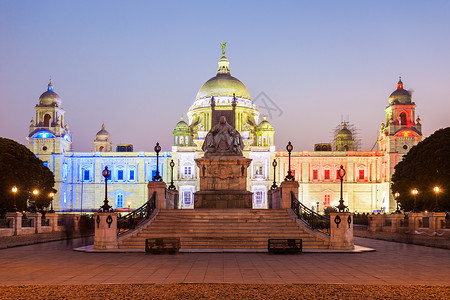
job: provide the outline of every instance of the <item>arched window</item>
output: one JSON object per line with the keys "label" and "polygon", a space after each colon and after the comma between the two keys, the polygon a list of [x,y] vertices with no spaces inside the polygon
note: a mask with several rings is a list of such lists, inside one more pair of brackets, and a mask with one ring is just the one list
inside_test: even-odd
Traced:
{"label": "arched window", "polygon": [[400,125],[407,125],[407,118],[406,113],[402,112],[400,115]]}
{"label": "arched window", "polygon": [[50,127],[50,122],[51,116],[48,114],[47,113],[44,117],[44,127]]}
{"label": "arched window", "polygon": [[316,147],[315,151],[321,151],[321,146],[319,145],[317,146]]}
{"label": "arched window", "polygon": [[99,152],[103,152],[104,148],[102,145],[99,149]]}

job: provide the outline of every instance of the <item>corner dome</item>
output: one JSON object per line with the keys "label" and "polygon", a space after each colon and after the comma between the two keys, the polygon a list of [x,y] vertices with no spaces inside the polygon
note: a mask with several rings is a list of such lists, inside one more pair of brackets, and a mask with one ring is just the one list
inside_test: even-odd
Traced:
{"label": "corner dome", "polygon": [[105,126],[103,122],[101,130],[97,132],[95,141],[108,141],[110,140],[110,136],[109,132],[105,129]]}
{"label": "corner dome", "polygon": [[397,88],[389,97],[389,103],[390,105],[395,104],[407,104],[411,103],[411,101],[412,97],[410,92],[404,89],[403,88],[403,83],[401,79],[401,77],[399,77],[399,82],[398,80]]}
{"label": "corner dome", "polygon": [[59,95],[52,90],[54,89],[51,81],[52,80],[50,80],[47,91],[42,94],[41,95],[39,98],[39,105],[48,106],[57,105],[58,107],[61,103],[61,99]]}
{"label": "corner dome", "polygon": [[179,131],[187,132],[185,131],[190,131],[189,125],[184,121],[184,117],[181,117],[181,119],[176,125],[174,129],[174,133],[176,131],[180,132]]}
{"label": "corner dome", "polygon": [[267,121],[267,118],[265,114],[263,117],[263,121],[258,125],[257,130],[267,131],[272,130],[274,130],[272,125]]}
{"label": "corner dome", "polygon": [[225,56],[223,55],[219,61],[219,68],[216,75],[203,84],[203,85],[197,93],[196,100],[206,98],[221,96],[228,96],[232,97],[234,95],[239,98],[251,100],[251,97],[249,92],[245,85],[238,79],[230,75],[229,62]]}
{"label": "corner dome", "polygon": [[338,139],[347,140],[352,140],[353,138],[352,133],[347,127],[346,123],[344,123],[343,126],[343,128],[338,132],[337,137]]}

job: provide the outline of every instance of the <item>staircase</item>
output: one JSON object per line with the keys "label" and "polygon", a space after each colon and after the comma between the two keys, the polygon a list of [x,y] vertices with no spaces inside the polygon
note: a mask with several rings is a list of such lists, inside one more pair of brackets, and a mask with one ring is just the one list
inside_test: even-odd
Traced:
{"label": "staircase", "polygon": [[251,209],[196,209],[194,210],[160,210],[156,217],[144,227],[119,238],[119,248],[138,248],[143,249],[145,245],[145,239],[150,238],[179,237],[182,249],[267,249],[268,238],[299,238],[303,240],[303,248],[328,248],[329,238],[322,234],[312,231],[301,222],[297,220],[284,209],[259,210]]}

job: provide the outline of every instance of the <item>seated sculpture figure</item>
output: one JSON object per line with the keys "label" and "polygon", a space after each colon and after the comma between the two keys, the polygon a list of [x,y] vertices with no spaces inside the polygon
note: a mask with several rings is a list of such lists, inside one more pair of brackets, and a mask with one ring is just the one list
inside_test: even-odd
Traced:
{"label": "seated sculpture figure", "polygon": [[227,123],[225,116],[221,116],[218,124],[211,128],[211,129],[206,136],[202,148],[205,154],[216,155],[222,155],[226,156],[229,155],[238,156],[236,155],[242,156],[242,152],[244,145],[241,137],[238,131],[236,131],[234,127]]}

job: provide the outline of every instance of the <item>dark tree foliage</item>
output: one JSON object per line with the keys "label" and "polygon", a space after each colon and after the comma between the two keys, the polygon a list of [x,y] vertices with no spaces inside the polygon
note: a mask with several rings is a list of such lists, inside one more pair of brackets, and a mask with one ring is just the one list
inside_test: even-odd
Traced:
{"label": "dark tree foliage", "polygon": [[[51,199],[48,194],[57,192],[53,187],[55,183],[53,173],[45,166],[42,161],[38,158],[28,149],[24,146],[10,139],[4,138],[0,138],[0,214],[13,210],[14,196],[12,192],[12,187],[16,186],[18,190],[15,197],[18,211],[29,211],[34,209],[41,210],[49,206]],[[40,192],[36,198],[32,193],[35,188]],[[32,207],[34,202],[36,207]]]}
{"label": "dark tree foliage", "polygon": [[404,156],[402,161],[397,164],[392,179],[392,191],[400,194],[399,201],[402,208],[406,211],[411,211],[414,207],[414,197],[411,192],[415,187],[418,191],[417,198],[417,208],[422,211],[427,210],[432,211],[435,205],[436,195],[433,189],[437,185],[440,189],[438,196],[438,201],[439,211],[450,211],[450,127],[438,130],[430,136],[422,141],[416,146],[412,147],[410,151]]}

